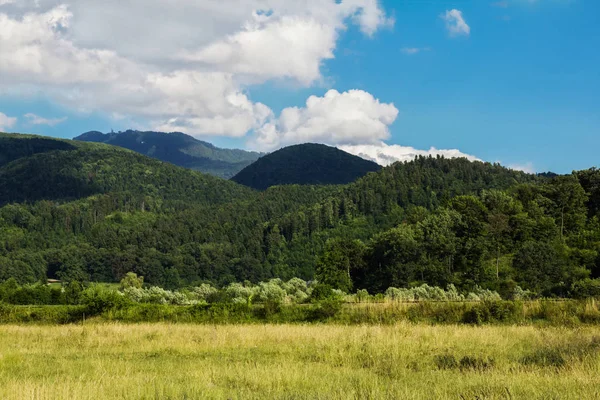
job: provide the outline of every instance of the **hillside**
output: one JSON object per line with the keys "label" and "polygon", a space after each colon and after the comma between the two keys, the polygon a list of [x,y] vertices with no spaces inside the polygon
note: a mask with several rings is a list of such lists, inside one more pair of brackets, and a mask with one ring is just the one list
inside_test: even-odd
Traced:
{"label": "hillside", "polygon": [[114,193],[126,193],[132,197],[152,196],[158,199],[193,201],[198,203],[215,204],[229,201],[236,197],[245,197],[251,192],[242,186],[214,177],[181,168],[146,157],[124,149],[107,145],[60,140],[28,135],[0,134],[0,197],[0,205],[9,202],[32,202],[40,200],[67,201],[74,200],[97,194]]}
{"label": "hillside", "polygon": [[138,153],[180,166],[228,179],[260,157],[260,153],[234,149],[224,149],[216,147],[210,143],[198,140],[186,134],[175,132],[171,133],[153,132],[145,132],[128,130],[124,132],[112,133],[103,133],[95,131],[87,132],[73,139],[77,141],[93,142],[109,144],[129,149]]}
{"label": "hillside", "polygon": [[264,156],[238,173],[232,180],[238,183],[260,190],[264,190],[274,185],[298,184],[302,185],[315,184],[346,184],[354,181],[370,172],[378,171],[381,167],[375,163],[347,153],[336,148],[320,144],[307,143],[284,148]]}
{"label": "hillside", "polygon": [[499,165],[458,159],[420,157],[408,163],[398,163],[366,175],[347,185],[281,185],[258,192],[232,182],[167,164],[124,149],[101,144],[63,141],[24,135],[0,135],[0,154],[7,163],[0,167],[0,240],[0,281],[12,277],[22,284],[50,277],[68,280],[118,281],[129,270],[143,276],[147,283],[173,288],[208,281],[218,284],[295,277],[314,279],[344,290],[366,289],[371,293],[385,292],[388,287],[413,287],[424,283],[444,287],[451,284],[464,291],[480,286],[510,297],[517,286],[545,296],[561,296],[593,290],[595,283],[585,279],[600,277],[600,171],[594,168],[564,176],[543,177],[507,169]]}

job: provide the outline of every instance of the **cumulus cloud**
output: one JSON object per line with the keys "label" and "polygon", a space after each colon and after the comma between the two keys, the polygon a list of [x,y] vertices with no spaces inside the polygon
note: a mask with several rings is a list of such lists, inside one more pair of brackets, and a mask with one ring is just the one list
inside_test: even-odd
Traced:
{"label": "cumulus cloud", "polygon": [[260,81],[276,78],[292,78],[304,85],[309,85],[321,77],[320,69],[322,61],[334,57],[333,51],[336,47],[337,35],[336,26],[324,24],[314,19],[304,19],[296,17],[285,17],[270,23],[270,17],[263,21],[247,26],[244,30],[212,44],[196,52],[186,52],[181,55],[184,60],[201,62],[225,71]]}
{"label": "cumulus cloud", "polygon": [[134,64],[118,56],[115,52],[108,50],[92,50],[79,48],[66,38],[64,32],[68,30],[73,15],[64,4],[43,13],[27,13],[20,19],[10,17],[6,14],[0,13],[0,62],[0,74],[10,79],[2,80],[1,86],[20,84],[20,83],[57,86],[64,85],[71,87],[80,83],[108,83],[134,76],[138,69]]}
{"label": "cumulus cloud", "polygon": [[342,145],[372,143],[388,139],[390,135],[389,126],[396,120],[399,110],[392,104],[382,103],[367,92],[360,90],[352,90],[341,93],[335,90],[329,90],[323,97],[311,96],[306,102],[306,106],[302,108],[292,107],[284,109],[278,118],[270,121],[256,131],[255,135],[251,142],[251,146],[264,150],[268,150],[296,143],[311,142],[317,142],[335,145]]}
{"label": "cumulus cloud", "polygon": [[80,111],[100,111],[148,121],[149,127],[181,130],[188,133],[240,136],[262,125],[273,114],[265,104],[253,102],[246,92],[247,85],[264,83],[274,79],[290,80],[306,87],[321,80],[321,66],[324,61],[333,57],[339,35],[350,24],[356,24],[367,36],[393,23],[377,0],[306,0],[299,2],[284,0],[235,0],[223,2],[208,0],[172,0],[167,7],[163,0],[20,0],[0,8],[0,91],[19,93],[42,91],[56,101]]}
{"label": "cumulus cloud", "polygon": [[[276,116],[268,106],[252,100],[247,90],[250,85],[259,85],[271,80],[283,80],[307,87],[323,81],[322,66],[325,61],[334,58],[340,34],[352,24],[368,37],[394,24],[378,0],[236,0],[224,1],[202,0],[171,0],[167,7],[164,0],[0,0],[0,92],[22,95],[40,92],[66,106],[83,112],[100,111],[129,120],[144,121],[145,128],[167,131],[180,131],[195,135],[205,134],[243,137],[251,131],[250,146],[263,150],[272,150],[290,144],[313,141],[333,145],[383,164],[409,159],[418,154],[442,154],[448,156],[463,156],[458,150],[420,150],[384,143],[390,136],[390,127],[398,117],[398,109],[391,103],[382,102],[363,90],[352,90],[341,93],[332,89],[321,97],[312,95],[303,107],[288,107]],[[457,34],[468,34],[469,30],[459,10],[446,12],[445,20]],[[24,116],[30,124],[54,125],[64,122],[63,118],[48,119],[30,113]],[[0,113],[0,129],[13,127],[17,120]],[[429,50],[425,48],[404,48],[403,53],[412,54]]]}
{"label": "cumulus cloud", "polygon": [[28,119],[28,123],[35,125],[40,125],[55,126],[66,121],[67,117],[56,118],[52,118],[50,119],[44,118],[32,113],[28,113],[23,116]]}
{"label": "cumulus cloud", "polygon": [[463,153],[458,150],[447,150],[432,148],[428,150],[420,150],[405,146],[385,144],[385,140],[390,139],[390,127],[396,119],[400,111],[391,103],[383,103],[368,93],[360,90],[353,90],[341,93],[335,90],[330,90],[323,97],[311,96],[303,108],[293,107],[284,109],[278,118],[272,118],[256,132],[249,145],[259,150],[268,151],[297,143],[316,142],[332,145],[350,153],[375,162],[381,165],[388,165],[398,161],[408,161],[419,155],[439,155],[450,158],[461,157],[476,160],[475,156]]}
{"label": "cumulus cloud", "polygon": [[10,117],[5,114],[1,112],[0,113],[0,131],[4,131],[8,129],[13,127],[16,123],[18,118],[14,117]]}
{"label": "cumulus cloud", "polygon": [[456,9],[448,10],[442,16],[446,23],[446,27],[448,31],[451,36],[462,36],[460,35],[469,36],[470,34],[470,26],[466,22],[463,17],[462,12]]}
{"label": "cumulus cloud", "polygon": [[389,145],[383,142],[366,145],[349,145],[337,146],[341,149],[347,152],[375,162],[381,165],[386,166],[399,161],[403,162],[412,160],[417,156],[443,156],[447,158],[466,158],[472,161],[479,159],[475,156],[463,153],[455,149],[443,150],[445,149],[437,149],[433,147],[428,150],[419,150],[409,146],[393,145]]}

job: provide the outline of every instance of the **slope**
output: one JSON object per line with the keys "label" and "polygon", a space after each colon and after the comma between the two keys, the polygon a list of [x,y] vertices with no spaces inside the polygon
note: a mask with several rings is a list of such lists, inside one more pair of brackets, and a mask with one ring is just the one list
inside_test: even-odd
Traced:
{"label": "slope", "polygon": [[73,139],[79,141],[105,143],[129,149],[138,153],[180,166],[228,179],[260,157],[260,153],[234,149],[224,149],[216,147],[210,143],[198,140],[188,135],[176,132],[170,133],[154,132],[150,131],[146,132],[129,130],[122,132],[105,134],[94,130],[83,134]]}
{"label": "slope", "polygon": [[40,200],[69,201],[97,194],[124,192],[136,197],[151,196],[156,199],[193,201],[198,203],[215,204],[226,202],[236,198],[242,198],[251,194],[250,190],[234,183],[158,161],[121,148],[101,144],[76,142],[25,135],[2,134],[0,138],[0,159],[5,160],[0,166],[0,204],[11,202],[32,202]]}
{"label": "slope", "polygon": [[[0,281],[12,277],[25,284],[48,276],[68,280],[118,281],[129,270],[143,276],[148,284],[174,288],[209,281],[221,284],[247,280],[255,282],[275,277],[314,279],[342,288],[364,288],[373,293],[385,291],[389,286],[404,287],[425,283],[441,286],[453,284],[460,289],[481,286],[511,296],[516,285],[543,295],[564,295],[585,276],[600,277],[600,225],[596,199],[599,172],[593,169],[572,175],[546,178],[509,170],[498,165],[458,159],[421,158],[387,167],[347,185],[281,185],[259,192],[213,177],[209,177],[106,145],[73,142],[75,150],[52,150],[16,159],[0,169],[1,179],[12,182],[11,190],[18,191],[22,183],[34,197],[21,196],[24,202],[0,206]],[[90,197],[81,197],[80,189],[92,188]],[[66,177],[74,177],[77,184],[63,186]],[[36,190],[49,196],[36,196]],[[56,198],[61,201],[35,201]],[[8,192],[4,185],[0,194]]]}
{"label": "slope", "polygon": [[232,178],[233,181],[259,190],[263,190],[275,185],[298,184],[302,185],[313,184],[347,184],[363,176],[369,172],[378,171],[381,167],[375,163],[347,153],[336,148],[320,144],[307,143],[284,148],[262,157],[244,169]]}

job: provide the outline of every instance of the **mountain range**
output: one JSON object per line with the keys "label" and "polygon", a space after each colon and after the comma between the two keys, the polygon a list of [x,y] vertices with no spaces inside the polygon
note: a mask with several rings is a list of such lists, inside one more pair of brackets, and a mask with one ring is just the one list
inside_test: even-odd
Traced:
{"label": "mountain range", "polygon": [[167,133],[160,132],[127,130],[123,132],[104,133],[96,131],[87,132],[74,138],[74,140],[109,144],[125,148],[153,158],[187,168],[228,179],[259,158],[261,153],[235,149],[227,149],[219,148],[207,142],[198,140],[191,136],[179,132]]}

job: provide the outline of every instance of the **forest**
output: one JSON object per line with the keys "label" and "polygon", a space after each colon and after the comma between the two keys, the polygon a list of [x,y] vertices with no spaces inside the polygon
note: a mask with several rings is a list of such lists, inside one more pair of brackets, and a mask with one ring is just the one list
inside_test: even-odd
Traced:
{"label": "forest", "polygon": [[407,163],[396,163],[346,185],[279,185],[260,192],[229,181],[188,170],[109,145],[50,139],[33,136],[1,134],[0,145],[0,282],[12,278],[20,285],[55,279],[68,282],[119,282],[129,271],[144,277],[144,283],[172,290],[209,283],[221,288],[236,282],[258,283],[272,278],[314,280],[347,293],[365,290],[370,294],[383,293],[390,287],[413,288],[426,284],[447,289],[451,284],[464,294],[479,288],[498,292],[504,298],[510,298],[517,288],[541,297],[583,297],[600,295],[600,170],[593,168],[564,175],[546,174],[532,175],[488,163],[438,157],[419,157]]}

